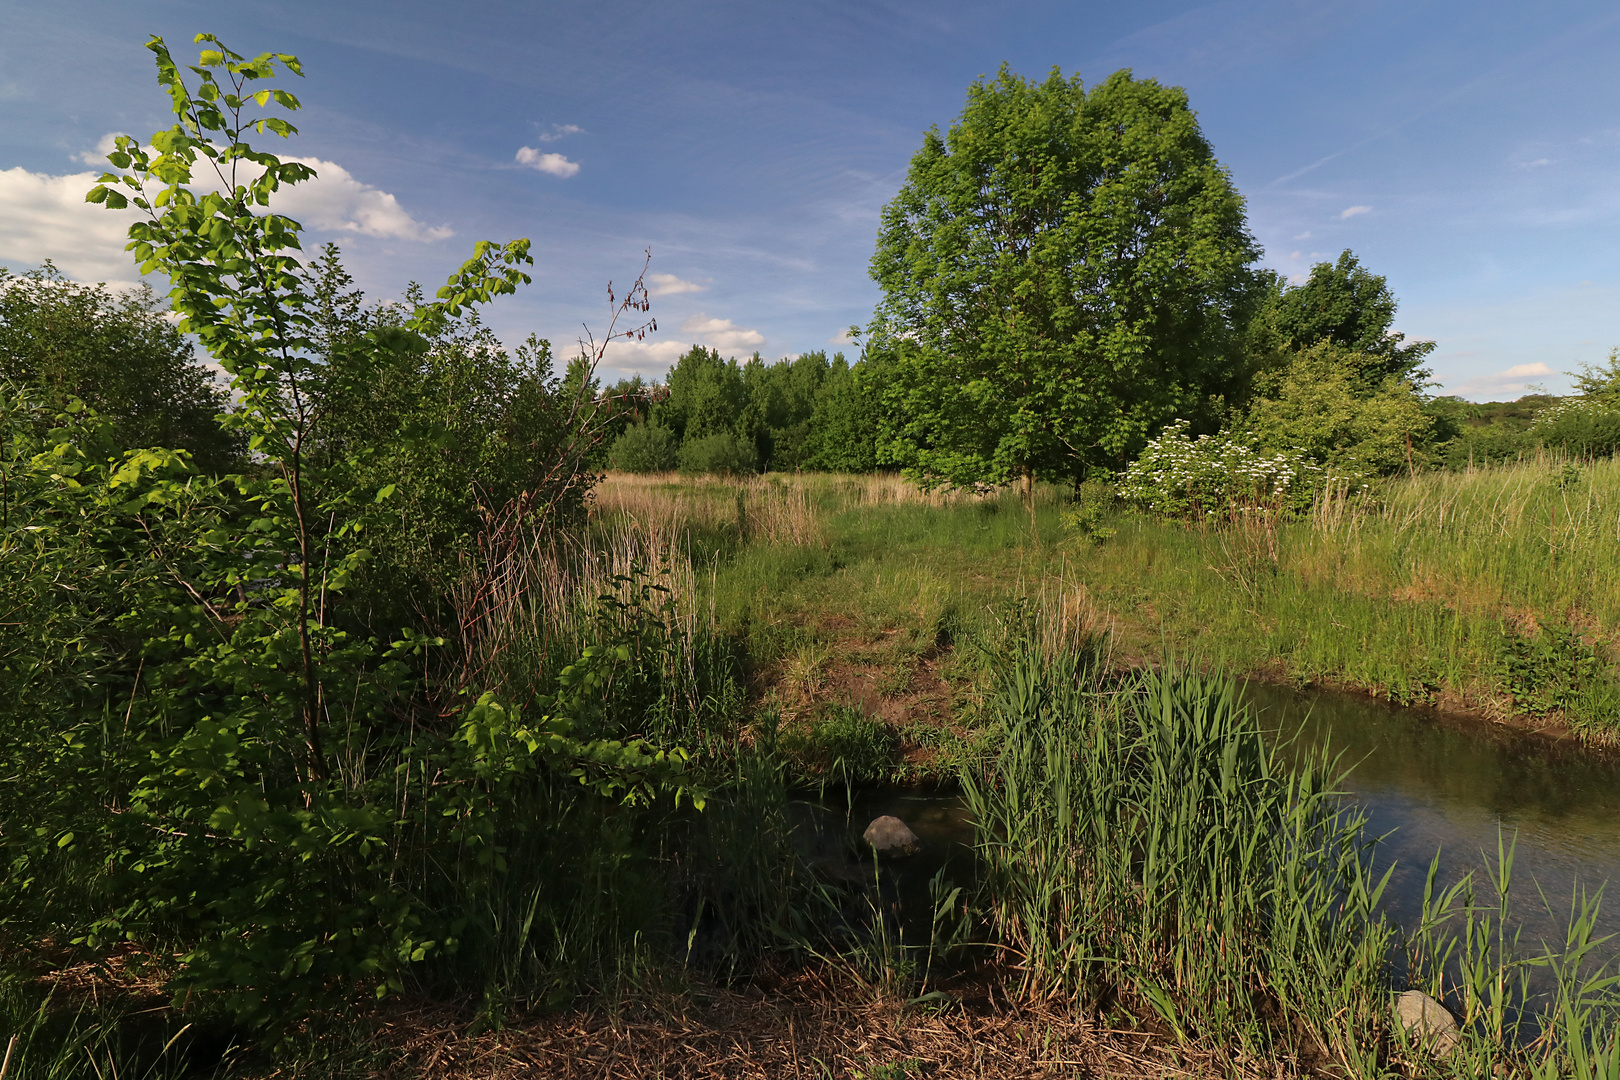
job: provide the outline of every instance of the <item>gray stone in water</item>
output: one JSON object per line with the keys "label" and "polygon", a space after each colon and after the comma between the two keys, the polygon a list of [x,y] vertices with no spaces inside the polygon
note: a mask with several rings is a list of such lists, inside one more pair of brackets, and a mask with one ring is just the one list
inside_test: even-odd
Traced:
{"label": "gray stone in water", "polygon": [[1418,1042],[1440,1055],[1450,1055],[1460,1047],[1460,1033],[1456,1020],[1440,1002],[1419,990],[1409,990],[1396,995],[1394,1009],[1397,1019],[1405,1030],[1416,1037]]}
{"label": "gray stone in water", "polygon": [[921,841],[904,822],[893,816],[885,815],[874,819],[868,826],[863,834],[863,839],[879,856],[896,857],[915,855],[921,848]]}

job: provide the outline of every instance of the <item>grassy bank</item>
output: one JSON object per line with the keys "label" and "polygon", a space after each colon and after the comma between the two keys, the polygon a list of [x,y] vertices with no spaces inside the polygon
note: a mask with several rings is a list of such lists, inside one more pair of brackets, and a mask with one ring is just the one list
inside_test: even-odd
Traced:
{"label": "grassy bank", "polygon": [[1062,524],[1068,492],[1041,488],[1034,529],[1013,495],[924,495],[895,478],[807,476],[734,482],[612,477],[598,496],[602,519],[629,512],[682,522],[693,543],[707,604],[725,632],[747,644],[757,694],[791,723],[827,701],[858,705],[902,733],[914,765],[930,760],[926,744],[976,706],[972,683],[989,669],[1022,601],[1045,610],[1047,621],[1109,632],[1119,666],[1151,662],[1165,650],[1191,651],[1230,670],[1303,685],[1321,683],[1362,690],[1403,703],[1421,703],[1535,724],[1563,724],[1596,741],[1611,741],[1620,730],[1620,686],[1613,660],[1620,654],[1620,462],[1580,465],[1551,461],[1397,479],[1370,496],[1326,501],[1306,518],[1171,522],[1112,506],[1100,508],[1084,534]]}

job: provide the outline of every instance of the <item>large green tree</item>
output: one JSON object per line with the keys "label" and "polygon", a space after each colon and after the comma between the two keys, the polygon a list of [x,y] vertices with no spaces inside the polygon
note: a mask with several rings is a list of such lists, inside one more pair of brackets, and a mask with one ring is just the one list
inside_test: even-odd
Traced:
{"label": "large green tree", "polygon": [[1166,420],[1211,415],[1243,366],[1241,334],[1254,292],[1255,245],[1246,228],[1243,201],[1203,135],[1183,90],[1118,72],[1091,90],[1056,71],[1038,84],[1002,68],[995,79],[972,84],[962,115],[945,133],[928,130],[899,193],[885,209],[871,271],[882,290],[868,351],[870,373],[880,378],[886,429],[880,454],[922,481],[962,485],[1030,480],[1036,471],[1078,480],[1094,467],[1118,468]]}

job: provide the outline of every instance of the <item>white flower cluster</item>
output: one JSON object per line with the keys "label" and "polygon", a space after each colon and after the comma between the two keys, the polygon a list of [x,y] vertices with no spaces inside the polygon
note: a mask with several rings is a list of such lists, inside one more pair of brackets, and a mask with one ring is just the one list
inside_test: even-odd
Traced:
{"label": "white flower cluster", "polygon": [[1356,479],[1332,475],[1299,448],[1269,453],[1254,448],[1252,435],[1227,432],[1190,438],[1188,421],[1178,420],[1169,425],[1122,474],[1119,494],[1154,513],[1177,518],[1259,510],[1297,511],[1309,508],[1318,493],[1326,487],[1360,487]]}
{"label": "white flower cluster", "polygon": [[1562,421],[1585,415],[1593,416],[1616,412],[1611,405],[1592,397],[1580,395],[1559,399],[1539,410],[1535,415],[1530,425],[1532,431],[1544,430]]}

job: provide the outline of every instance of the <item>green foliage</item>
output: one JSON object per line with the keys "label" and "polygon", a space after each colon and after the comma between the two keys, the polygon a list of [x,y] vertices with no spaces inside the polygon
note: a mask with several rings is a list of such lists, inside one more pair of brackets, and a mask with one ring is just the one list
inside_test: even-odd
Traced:
{"label": "green foliage", "polygon": [[718,431],[705,435],[688,436],[684,441],[678,455],[679,468],[684,473],[691,475],[715,474],[735,476],[753,474],[758,467],[755,446],[731,431]]}
{"label": "green foliage", "polygon": [[1183,91],[1118,72],[1090,91],[1055,71],[1044,83],[1030,83],[1003,68],[995,80],[972,84],[963,113],[944,135],[930,129],[898,195],[886,208],[871,273],[883,291],[867,353],[883,403],[880,457],[927,481],[964,485],[1006,482],[1031,470],[1079,480],[1093,465],[1119,468],[1155,429],[1176,416],[1205,416],[1238,373],[1256,250],[1245,226],[1242,201],[1201,133]]}
{"label": "green foliage", "polygon": [[1254,435],[1239,436],[1224,432],[1192,438],[1186,421],[1177,421],[1151,442],[1124,472],[1119,485],[1119,496],[1153,513],[1169,517],[1198,517],[1260,510],[1296,513],[1309,508],[1324,488],[1355,484],[1354,478],[1329,473],[1302,450],[1294,448],[1267,453],[1254,448]]}
{"label": "green foliage", "polygon": [[835,783],[846,787],[887,779],[894,771],[898,739],[889,727],[854,705],[827,705],[818,710],[806,726],[790,728],[778,735],[777,746],[797,765],[804,778],[822,783]]}
{"label": "green foliage", "polygon": [[1538,413],[1560,400],[1548,394],[1530,394],[1511,402],[1470,403],[1453,396],[1436,397],[1425,404],[1425,412],[1432,418],[1431,436],[1434,454],[1447,468],[1456,469],[1514,461],[1535,450],[1536,438],[1529,430]]}
{"label": "green foliage", "polygon": [[1261,449],[1273,452],[1301,452],[1333,473],[1348,477],[1382,477],[1414,464],[1414,453],[1421,453],[1432,425],[1415,386],[1402,375],[1385,374],[1382,361],[1329,342],[1319,342],[1293,355],[1270,392],[1252,404],[1244,421]]}
{"label": "green foliage", "polygon": [[558,522],[580,518],[590,477],[586,465],[593,439],[595,385],[572,363],[573,385],[555,378],[549,342],[532,336],[511,356],[472,310],[434,322],[426,336],[400,325],[400,312],[420,309],[423,297],[414,285],[406,294],[407,305],[367,305],[342,267],[336,247],[328,244],[314,264],[312,289],[319,313],[312,335],[321,350],[303,392],[312,404],[308,454],[333,486],[364,492],[390,488],[389,513],[372,515],[368,540],[379,593],[392,597],[393,610],[435,611],[451,588],[487,521],[532,493],[549,504],[530,509]]}
{"label": "green foliage", "polygon": [[1078,486],[1072,504],[1063,513],[1060,519],[1064,527],[1086,544],[1099,544],[1114,536],[1117,530],[1103,523],[1115,500],[1115,490],[1109,485],[1094,481],[1088,481]]}
{"label": "green foliage", "polygon": [[808,458],[806,445],[812,429],[812,417],[826,381],[834,367],[845,367],[841,353],[830,363],[824,351],[815,351],[767,365],[756,354],[742,369],[748,391],[748,406],[744,426],[752,429],[762,467],[780,471],[792,471],[805,466]]}
{"label": "green foliage", "polygon": [[42,269],[15,275],[0,266],[0,382],[36,386],[58,410],[71,399],[80,399],[102,416],[113,445],[120,449],[167,447],[186,450],[200,469],[218,474],[242,463],[243,439],[222,429],[214,418],[229,408],[227,393],[195,359],[190,344],[164,316],[149,287],[124,292],[69,282],[48,262]]}
{"label": "green foliage", "polygon": [[870,382],[866,364],[848,365],[841,354],[836,353],[818,390],[802,449],[802,465],[808,469],[851,474],[868,473],[877,470],[878,396]]}
{"label": "green foliage", "polygon": [[1540,626],[1535,634],[1525,634],[1511,627],[1503,627],[1500,652],[1500,675],[1503,687],[1511,695],[1515,711],[1532,716],[1543,716],[1557,711],[1583,717],[1592,713],[1590,697],[1594,691],[1602,692],[1608,665],[1600,648],[1585,642],[1572,626],[1551,623]]}
{"label": "green foliage", "polygon": [[1614,349],[1602,367],[1586,365],[1575,376],[1578,395],[1551,404],[1537,413],[1526,434],[1538,444],[1584,458],[1606,457],[1620,451],[1620,349]]}
{"label": "green foliage", "polygon": [[1278,279],[1260,316],[1288,346],[1300,351],[1325,342],[1338,345],[1344,354],[1360,354],[1356,366],[1358,375],[1373,386],[1388,378],[1416,381],[1424,375],[1418,365],[1436,346],[1431,340],[1403,344],[1405,336],[1392,330],[1397,304],[1383,276],[1371,274],[1347,248],[1334,263],[1315,263],[1306,282],[1290,288]]}
{"label": "green foliage", "polygon": [[[221,479],[198,474],[183,451],[116,450],[107,424],[74,400],[60,415],[27,394],[6,399],[0,420],[4,507],[0,529],[0,659],[9,693],[0,708],[3,926],[20,939],[71,941],[96,954],[131,939],[174,959],[172,988],[212,992],[254,1022],[288,1022],[331,994],[399,989],[411,967],[453,953],[516,835],[567,818],[573,801],[631,810],[702,794],[686,775],[687,752],[605,726],[602,696],[638,664],[635,633],[587,646],[530,701],[508,701],[447,676],[427,684],[428,656],[445,643],[416,627],[380,624],[372,538],[389,535],[391,500],[407,482],[422,507],[465,508],[461,468],[524,437],[545,443],[517,464],[520,491],[488,515],[477,542],[499,554],[504,530],[556,520],[581,487],[582,409],[537,420],[552,396],[539,343],[515,366],[494,352],[469,311],[526,281],[527,243],[480,244],[432,302],[417,295],[397,320],[351,321],[361,305],[328,266],[310,269],[297,258],[299,225],[266,209],[279,186],[308,179],[309,168],[251,148],[248,131],[293,132],[283,116],[245,117],[254,106],[298,107],[286,90],[250,87],[299,64],[281,53],[245,59],[207,36],[193,90],[159,38],[150,43],[178,122],[146,147],[122,136],[90,201],[142,210],[129,235],[146,271],[162,270],[183,323],[232,375],[239,406],[226,423],[247,436],[259,466]],[[459,404],[411,402],[417,392],[469,398],[507,423],[481,442]],[[486,603],[457,611],[463,632],[492,615]],[[470,458],[438,453],[458,433],[474,440]],[[219,187],[199,194],[188,186],[199,169]],[[638,287],[621,310],[646,310]],[[514,812],[540,803],[551,816]],[[66,602],[39,602],[68,587]]]}
{"label": "green foliage", "polygon": [[740,435],[738,427],[747,403],[747,389],[741,368],[734,360],[724,361],[717,351],[694,344],[672,367],[667,378],[667,398],[654,410],[654,419],[674,433],[682,442],[720,434]]}
{"label": "green foliage", "polygon": [[673,471],[678,463],[678,441],[671,431],[655,423],[645,422],[629,425],[611,445],[608,457],[610,468],[635,473],[655,473]]}

